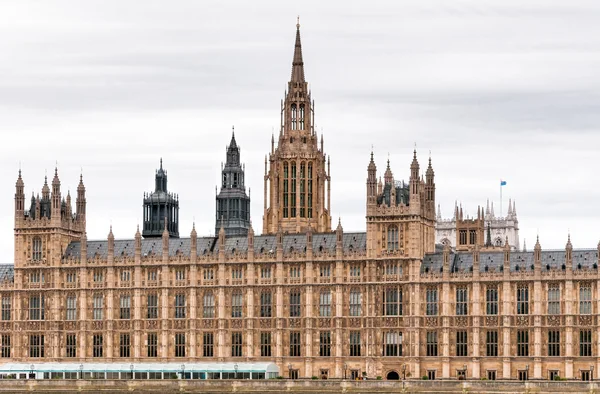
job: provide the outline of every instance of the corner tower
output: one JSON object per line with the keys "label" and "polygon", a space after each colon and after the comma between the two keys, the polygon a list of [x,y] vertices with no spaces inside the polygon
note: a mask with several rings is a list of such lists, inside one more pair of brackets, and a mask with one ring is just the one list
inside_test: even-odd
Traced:
{"label": "corner tower", "polygon": [[[160,160],[160,168],[156,171],[155,180],[155,191],[153,192],[144,194],[143,211],[143,232],[142,234],[144,238],[161,237],[166,227],[170,237],[179,238],[178,227],[179,211],[179,203],[177,195],[168,192],[167,185],[167,171],[163,169],[162,157]],[[165,218],[167,223],[165,227]]]}
{"label": "corner tower", "polygon": [[240,162],[240,149],[236,142],[233,130],[231,141],[227,149],[226,165],[222,168],[222,178],[221,189],[216,198],[216,217],[215,234],[218,234],[220,229],[223,228],[226,236],[247,236],[250,225],[250,197],[246,194],[244,181],[245,175],[244,169]]}
{"label": "corner tower", "polygon": [[283,232],[292,233],[301,232],[309,228],[316,232],[331,232],[330,201],[330,164],[323,151],[323,139],[321,135],[320,148],[314,128],[314,105],[305,77],[299,26],[297,23],[295,44],[291,75],[285,97],[281,104],[281,122],[277,148],[272,136],[270,155],[265,161],[263,234],[275,234],[280,227]]}

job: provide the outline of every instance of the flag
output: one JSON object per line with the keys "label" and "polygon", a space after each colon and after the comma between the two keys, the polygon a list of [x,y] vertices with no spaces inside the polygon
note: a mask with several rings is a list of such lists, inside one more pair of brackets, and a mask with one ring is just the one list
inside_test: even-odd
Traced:
{"label": "flag", "polygon": [[500,186],[505,186],[506,185],[506,181],[502,180],[500,180]]}

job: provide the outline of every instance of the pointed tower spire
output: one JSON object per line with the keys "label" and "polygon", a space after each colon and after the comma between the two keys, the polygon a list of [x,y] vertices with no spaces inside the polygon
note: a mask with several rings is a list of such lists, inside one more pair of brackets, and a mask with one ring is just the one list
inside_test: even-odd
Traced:
{"label": "pointed tower spire", "polygon": [[393,184],[393,174],[390,167],[390,162],[389,157],[388,157],[386,170],[384,174],[384,181],[386,185],[389,184]]}
{"label": "pointed tower spire", "polygon": [[304,83],[305,81],[302,52],[300,33],[299,16],[298,18],[296,36],[295,43],[294,54],[292,66],[291,79],[292,82],[299,82]]}
{"label": "pointed tower spire", "polygon": [[488,222],[488,224],[486,234],[486,241],[485,246],[488,247],[492,247],[493,245],[491,239],[491,223]]}
{"label": "pointed tower spire", "polygon": [[524,237],[523,243],[523,247],[522,251],[525,252],[527,252],[526,241],[526,240]]}

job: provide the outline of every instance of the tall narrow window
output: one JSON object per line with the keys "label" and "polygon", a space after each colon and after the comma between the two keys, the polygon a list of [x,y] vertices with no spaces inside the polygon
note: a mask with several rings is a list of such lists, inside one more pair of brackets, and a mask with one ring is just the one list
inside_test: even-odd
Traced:
{"label": "tall narrow window", "polygon": [[284,162],[283,167],[283,217],[286,218],[289,216],[289,210],[288,212],[289,202],[289,166],[287,162]]}
{"label": "tall narrow window", "polygon": [[203,356],[206,357],[213,357],[214,353],[214,336],[212,332],[205,332],[203,335]]}
{"label": "tall narrow window", "polygon": [[34,261],[38,261],[42,259],[42,241],[40,237],[35,237],[32,242],[32,260]]}
{"label": "tall narrow window", "polygon": [[524,314],[529,314],[529,289],[527,285],[517,287],[517,314],[523,315]]}
{"label": "tall narrow window", "polygon": [[385,316],[397,316],[402,315],[402,290],[395,288],[389,288],[384,291],[383,307]]}
{"label": "tall narrow window", "polygon": [[331,315],[331,292],[326,291],[328,292],[324,292],[320,293],[319,304],[319,316],[324,317],[330,317]]}
{"label": "tall narrow window", "polygon": [[296,104],[292,104],[291,107],[291,128],[292,130],[296,130],[297,128],[297,108]]}
{"label": "tall narrow window", "polygon": [[44,295],[40,294],[30,295],[29,304],[29,320],[45,320],[45,314]]}
{"label": "tall narrow window", "polygon": [[469,244],[471,245],[475,245],[477,242],[477,235],[476,230],[469,230]]}
{"label": "tall narrow window", "polygon": [[3,321],[7,321],[11,320],[11,297],[7,295],[3,295],[2,298],[2,319]]}
{"label": "tall narrow window", "polygon": [[271,357],[271,333],[269,332],[261,332],[260,335],[260,345],[261,357]]}
{"label": "tall narrow window", "polygon": [[179,332],[175,334],[175,357],[185,357],[186,353],[186,338],[185,333],[181,332]]}
{"label": "tall narrow window", "polygon": [[291,165],[291,179],[290,202],[290,217],[296,217],[296,191],[297,171],[296,162],[292,162]]}
{"label": "tall narrow window", "polygon": [[231,301],[232,309],[231,314],[233,318],[241,318],[243,313],[243,295],[240,291],[235,291],[232,295],[232,303]]}
{"label": "tall narrow window", "polygon": [[0,350],[0,357],[5,358],[10,358],[11,356],[11,335],[9,334],[2,334],[0,338],[1,339]]}
{"label": "tall narrow window", "polygon": [[294,291],[290,293],[290,302],[289,311],[290,317],[300,317],[301,315],[301,292],[299,291]]}
{"label": "tall narrow window", "polygon": [[437,289],[433,288],[430,288],[426,290],[426,315],[432,316],[433,315],[437,315],[438,313],[438,294]]}
{"label": "tall narrow window", "polygon": [[498,289],[496,286],[488,285],[486,291],[486,313],[489,315],[498,315]]}
{"label": "tall narrow window", "polygon": [[468,313],[468,295],[467,288],[465,287],[457,287],[456,290],[456,315],[467,315]]}
{"label": "tall narrow window", "polygon": [[384,347],[383,356],[402,356],[402,333],[395,331],[389,331],[384,333]]}
{"label": "tall narrow window", "polygon": [[119,353],[121,358],[129,358],[130,356],[130,349],[131,343],[130,338],[130,334],[125,333],[121,333],[120,336],[120,351]]}
{"label": "tall narrow window", "polygon": [[527,330],[517,330],[517,356],[526,357],[530,356],[529,355],[529,331]]}
{"label": "tall narrow window", "polygon": [[547,292],[548,302],[548,314],[553,315],[560,314],[560,288],[558,284],[551,284],[548,288],[548,294]]}
{"label": "tall narrow window", "polygon": [[93,354],[92,354],[94,358],[99,358],[103,357],[103,335],[101,334],[94,334],[92,338],[93,350]]}
{"label": "tall narrow window", "polygon": [[354,289],[350,291],[349,308],[349,312],[350,316],[361,316],[362,314],[362,294],[359,289]]}
{"label": "tall narrow window", "polygon": [[396,225],[392,225],[388,227],[387,234],[387,250],[390,251],[394,251],[398,249],[398,228]]}
{"label": "tall narrow window", "polygon": [[308,219],[313,217],[312,210],[312,200],[313,202],[312,195],[312,175],[313,177],[312,170],[313,172],[312,163],[308,161],[307,169],[308,167],[307,196],[307,215]]}
{"label": "tall narrow window", "polygon": [[212,292],[208,292],[204,294],[203,301],[203,317],[206,318],[214,318],[215,316],[215,301],[214,296]]}
{"label": "tall narrow window", "polygon": [[77,306],[76,297],[74,296],[69,296],[68,298],[67,296],[66,315],[66,320],[72,321],[76,320],[77,312]]}
{"label": "tall narrow window", "polygon": [[130,319],[131,317],[131,297],[128,295],[121,295],[120,298],[120,319]]}
{"label": "tall narrow window", "polygon": [[349,340],[350,345],[349,354],[352,357],[357,357],[361,356],[361,332],[359,331],[350,331]]}
{"label": "tall narrow window", "polygon": [[96,294],[93,298],[93,319],[96,320],[103,320],[103,295]]}
{"label": "tall narrow window", "polygon": [[579,340],[580,356],[583,357],[588,357],[592,356],[592,331],[587,329],[582,329],[579,336],[580,342]]}
{"label": "tall narrow window", "polygon": [[304,124],[304,120],[305,116],[304,111],[305,113],[305,108],[304,104],[300,104],[299,109],[300,107],[299,120],[299,130],[303,130],[305,129]]}
{"label": "tall narrow window", "polygon": [[178,319],[182,319],[186,317],[186,299],[185,294],[176,294],[175,297],[175,318]]}
{"label": "tall narrow window", "polygon": [[459,244],[462,245],[466,245],[467,243],[467,230],[462,229],[460,230],[459,231]]}
{"label": "tall narrow window", "polygon": [[319,334],[319,356],[324,357],[330,357],[331,355],[331,332],[329,331],[321,331]]}
{"label": "tall narrow window", "polygon": [[548,356],[552,357],[556,357],[560,356],[560,331],[556,330],[552,330],[548,331]]}
{"label": "tall narrow window", "polygon": [[44,343],[44,339],[45,339],[43,334],[33,334],[29,336],[29,357],[34,358],[44,358],[44,352],[45,348]]}
{"label": "tall narrow window", "polygon": [[300,217],[304,218],[305,217],[306,209],[305,204],[306,192],[305,188],[306,178],[306,165],[303,161],[300,165]]}
{"label": "tall narrow window", "polygon": [[579,299],[580,297],[579,308],[579,314],[592,314],[592,289],[590,283],[580,284]]}
{"label": "tall narrow window", "polygon": [[149,294],[147,297],[147,318],[150,319],[157,319],[158,317],[158,295],[154,293],[153,294]]}
{"label": "tall narrow window", "polygon": [[426,334],[426,355],[429,356],[438,356],[438,345],[437,332],[435,331],[427,331]]}
{"label": "tall narrow window", "polygon": [[272,312],[271,293],[268,291],[263,291],[260,295],[260,317],[272,317]]}
{"label": "tall narrow window", "polygon": [[66,357],[68,358],[72,358],[76,357],[77,343],[76,338],[76,334],[67,334],[65,339],[66,345]]}
{"label": "tall narrow window", "polygon": [[242,332],[233,332],[231,335],[231,356],[234,357],[242,357]]}
{"label": "tall narrow window", "polygon": [[154,333],[148,333],[147,336],[147,356],[150,358],[154,358],[158,356],[158,338],[157,333],[153,332]]}
{"label": "tall narrow window", "polygon": [[456,356],[460,357],[464,357],[468,356],[468,344],[467,346],[468,341],[467,340],[468,336],[467,331],[463,330],[461,330],[456,332]]}
{"label": "tall narrow window", "polygon": [[300,357],[301,355],[301,333],[297,331],[292,331],[294,332],[290,332],[290,354],[288,354],[292,357]]}
{"label": "tall narrow window", "polygon": [[497,357],[498,355],[498,331],[494,330],[488,330],[486,333],[486,355],[489,357]]}

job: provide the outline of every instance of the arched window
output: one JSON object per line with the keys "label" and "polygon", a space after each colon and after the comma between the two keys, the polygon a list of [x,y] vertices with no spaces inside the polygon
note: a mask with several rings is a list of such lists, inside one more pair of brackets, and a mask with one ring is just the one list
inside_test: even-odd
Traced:
{"label": "arched window", "polygon": [[305,190],[306,182],[306,165],[303,161],[300,165],[300,217],[305,217],[306,215],[305,209],[306,197],[306,188]]}
{"label": "arched window", "polygon": [[290,211],[290,217],[296,217],[296,171],[297,167],[296,166],[296,162],[292,162],[291,165],[291,180],[290,201],[291,208]]}
{"label": "arched window", "polygon": [[350,292],[349,303],[349,312],[350,316],[361,316],[362,314],[362,295],[359,289],[354,289]]}
{"label": "arched window", "polygon": [[287,162],[284,162],[283,167],[283,217],[286,218],[290,215],[288,215],[289,195],[289,167]]}
{"label": "arched window", "polygon": [[394,225],[388,227],[387,242],[388,243],[387,250],[390,251],[394,251],[398,249],[398,227]]}
{"label": "arched window", "polygon": [[291,107],[291,128],[292,130],[296,130],[297,128],[297,109],[296,104],[292,104]]}
{"label": "arched window", "polygon": [[36,237],[33,239],[32,252],[32,260],[34,261],[38,261],[42,259],[42,241],[40,237]]}
{"label": "arched window", "polygon": [[302,104],[300,105],[299,122],[299,128],[300,130],[304,130],[304,107],[305,109],[304,104]]}
{"label": "arched window", "polygon": [[307,170],[308,174],[307,187],[307,216],[308,218],[312,218],[312,163],[308,162]]}
{"label": "arched window", "polygon": [[214,297],[212,292],[208,292],[204,294],[203,301],[203,317],[206,318],[214,318],[215,314],[215,304]]}
{"label": "arched window", "polygon": [[495,246],[497,246],[501,247],[502,245],[502,240],[499,236],[498,238],[496,238],[495,242]]}

